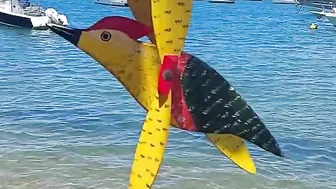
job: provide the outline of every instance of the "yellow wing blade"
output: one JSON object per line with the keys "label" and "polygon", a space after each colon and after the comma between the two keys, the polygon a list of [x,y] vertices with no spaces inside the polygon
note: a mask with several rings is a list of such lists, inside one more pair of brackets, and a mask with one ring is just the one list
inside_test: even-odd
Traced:
{"label": "yellow wing blade", "polygon": [[151,15],[151,0],[127,0],[128,6],[130,7],[131,11],[134,16],[136,20],[149,26],[153,25],[152,24]]}
{"label": "yellow wing blade", "polygon": [[[135,19],[140,22],[151,27],[152,27],[151,8],[151,0],[127,0],[128,4]],[[147,36],[153,44],[156,44],[155,38],[154,34],[150,34]]]}
{"label": "yellow wing blade", "polygon": [[192,7],[193,0],[178,0],[180,1],[172,0],[151,0],[153,26],[158,49],[161,60],[164,54],[175,54],[180,55],[188,32],[191,15]]}
{"label": "yellow wing blade", "polygon": [[171,96],[169,93],[168,99],[164,105],[159,108],[158,97],[153,101],[152,106],[148,113],[140,135],[139,141],[137,147],[135,154],[131,172],[129,185],[129,189],[146,189],[151,188],[159,171],[160,166],[163,159],[165,149],[168,139],[168,135],[170,123],[170,114],[171,108],[170,104],[171,100]]}

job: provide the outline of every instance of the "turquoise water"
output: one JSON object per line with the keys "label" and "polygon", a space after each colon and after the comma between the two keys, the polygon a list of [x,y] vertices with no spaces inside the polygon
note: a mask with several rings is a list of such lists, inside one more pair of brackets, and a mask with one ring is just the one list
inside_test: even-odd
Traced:
{"label": "turquoise water", "polygon": [[[330,23],[319,21],[306,10],[296,14],[297,9],[290,5],[274,5],[269,2],[248,2],[240,1],[232,5],[218,5],[205,2],[195,2],[191,27],[187,43],[186,50],[206,61],[218,70],[243,96],[261,117],[277,139],[287,158],[278,158],[249,144],[250,150],[258,169],[256,175],[250,175],[240,170],[208,143],[204,135],[172,129],[166,155],[160,174],[153,188],[174,189],[336,189],[336,123],[335,119],[336,105],[336,30]],[[47,189],[126,188],[134,150],[145,113],[113,77],[92,59],[58,36],[49,31],[34,31],[0,26],[0,188]],[[56,1],[46,0],[39,2],[45,6],[52,6],[65,13],[73,26],[87,27],[104,16],[111,15],[131,16],[128,8],[112,8],[94,4],[90,1],[80,2],[61,0]],[[312,22],[319,23],[319,29],[310,32],[309,26]]]}

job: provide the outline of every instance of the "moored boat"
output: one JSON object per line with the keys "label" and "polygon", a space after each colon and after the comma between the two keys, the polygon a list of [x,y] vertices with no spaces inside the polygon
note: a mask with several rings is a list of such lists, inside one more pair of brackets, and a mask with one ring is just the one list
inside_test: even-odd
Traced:
{"label": "moored boat", "polygon": [[7,25],[13,26],[30,28],[37,29],[48,29],[47,24],[51,23],[59,25],[68,25],[67,17],[62,14],[58,14],[55,9],[49,8],[45,10],[40,6],[36,4],[32,4],[29,0],[0,0],[0,23]]}
{"label": "moored boat", "polygon": [[209,0],[210,3],[235,3],[235,0]]}
{"label": "moored boat", "polygon": [[275,4],[299,4],[298,0],[273,0],[272,3]]}
{"label": "moored boat", "polygon": [[94,3],[100,4],[113,6],[117,6],[128,7],[127,0],[94,0]]}
{"label": "moored boat", "polygon": [[334,26],[335,28],[336,26],[336,7],[335,9],[334,7],[333,12],[325,13],[324,15]]}

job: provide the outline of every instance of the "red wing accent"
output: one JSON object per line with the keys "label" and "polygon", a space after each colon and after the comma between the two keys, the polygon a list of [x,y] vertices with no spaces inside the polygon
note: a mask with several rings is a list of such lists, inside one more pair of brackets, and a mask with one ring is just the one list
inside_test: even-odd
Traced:
{"label": "red wing accent", "polygon": [[197,128],[190,113],[189,114],[188,108],[184,99],[183,88],[181,88],[181,78],[184,72],[184,70],[188,60],[189,60],[190,56],[189,54],[183,52],[181,56],[179,57],[178,66],[177,65],[179,75],[176,76],[173,81],[172,88],[172,115],[176,121],[178,125],[179,128],[190,131],[197,131]]}

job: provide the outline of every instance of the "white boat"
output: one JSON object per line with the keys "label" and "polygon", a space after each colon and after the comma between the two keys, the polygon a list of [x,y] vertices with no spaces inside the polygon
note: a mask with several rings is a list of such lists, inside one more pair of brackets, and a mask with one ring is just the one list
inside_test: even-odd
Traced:
{"label": "white boat", "polygon": [[117,6],[128,7],[127,0],[94,0],[94,3],[100,4],[113,6]]}
{"label": "white boat", "polygon": [[273,0],[272,3],[275,4],[296,4],[294,5],[299,4],[299,1],[297,0]]}
{"label": "white boat", "polygon": [[[326,14],[332,13],[336,13],[336,10],[332,5],[331,8],[325,8],[325,7],[321,10],[323,11],[319,11],[315,10],[311,11],[310,12],[315,15],[318,19],[322,19],[321,18],[325,17]],[[322,8],[317,8],[320,9]]]}
{"label": "white boat", "polygon": [[29,0],[0,0],[0,23],[7,25],[20,27],[24,27],[36,29],[48,29],[47,24],[51,23],[59,25],[68,25],[67,17],[62,14],[58,14],[56,10],[52,8],[49,8],[45,10],[40,6],[36,4],[32,4]]}
{"label": "white boat", "polygon": [[328,12],[324,10],[320,11],[309,11],[316,16],[316,17],[320,19],[321,18],[325,16],[325,12],[326,13]]}
{"label": "white boat", "polygon": [[209,0],[210,3],[235,3],[235,0]]}
{"label": "white boat", "polygon": [[[323,17],[327,18],[336,28],[336,7],[333,5],[323,5],[323,7],[324,7],[322,11],[312,11],[310,12],[317,16],[317,18],[325,18]],[[326,6],[332,8],[325,8]]]}
{"label": "white boat", "polygon": [[336,26],[336,14],[332,15],[326,15],[327,19],[334,25],[335,28]]}
{"label": "white boat", "polygon": [[335,9],[334,7],[332,12],[325,13],[324,15],[336,28],[336,7]]}

